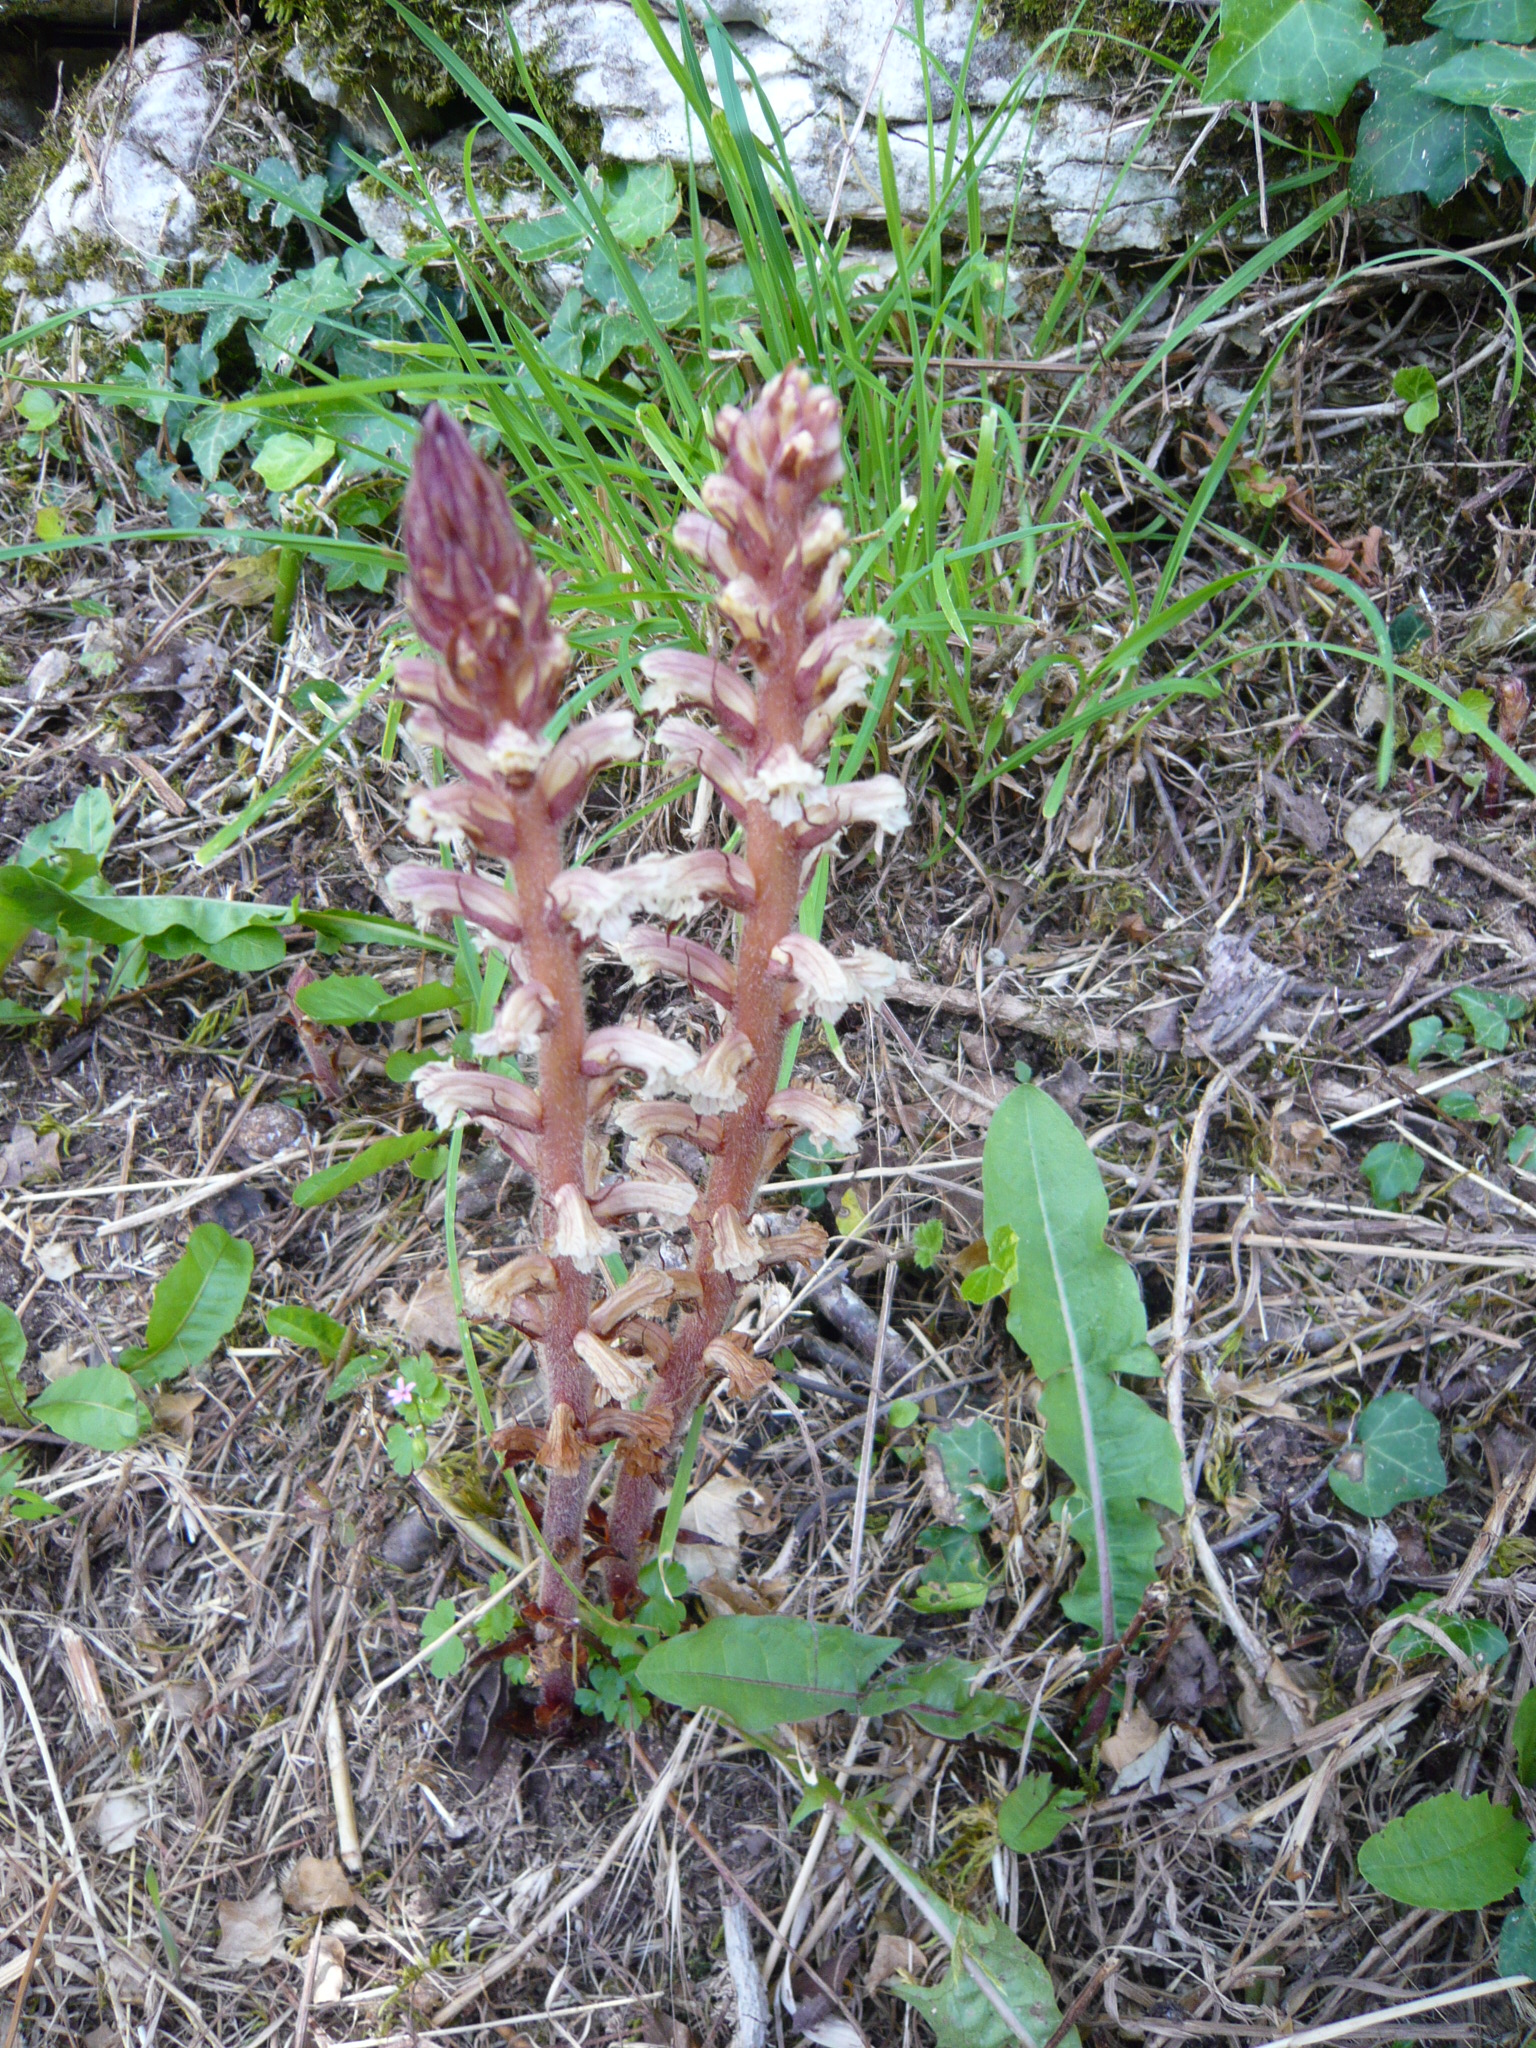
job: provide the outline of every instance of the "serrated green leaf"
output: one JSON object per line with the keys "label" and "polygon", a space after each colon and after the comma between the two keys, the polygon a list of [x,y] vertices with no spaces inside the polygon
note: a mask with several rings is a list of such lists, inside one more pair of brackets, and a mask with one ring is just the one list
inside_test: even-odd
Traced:
{"label": "serrated green leaf", "polygon": [[452,1599],[445,1597],[438,1600],[422,1619],[422,1646],[436,1645],[428,1662],[428,1668],[434,1677],[444,1680],[455,1675],[467,1662],[467,1649],[461,1637],[453,1632],[457,1621],[457,1613]]}
{"label": "serrated green leaf", "polygon": [[0,1305],[0,1422],[13,1427],[27,1428],[29,1421],[21,1373],[27,1349],[27,1341],[23,1327],[16,1315],[8,1306]]}
{"label": "serrated green leaf", "polygon": [[1503,43],[1485,42],[1457,50],[1427,73],[1418,89],[1459,105],[1484,108],[1497,108],[1526,113],[1536,112],[1536,51]]}
{"label": "serrated green leaf", "polygon": [[433,1129],[425,1129],[376,1141],[345,1161],[307,1177],[295,1187],[292,1198],[296,1207],[309,1208],[326,1203],[354,1185],[412,1157],[434,1143],[438,1134]]}
{"label": "serrated green leaf", "polygon": [[203,1362],[236,1324],[244,1304],[254,1266],[254,1251],[249,1243],[234,1238],[215,1223],[196,1225],[180,1258],[155,1288],[143,1346],[124,1352],[121,1362],[141,1387],[156,1386]]}
{"label": "serrated green leaf", "polygon": [[809,1623],[794,1617],[739,1615],[715,1618],[646,1652],[633,1674],[637,1683],[656,1697],[687,1710],[710,1707],[747,1734],[839,1711],[858,1712],[860,1696],[873,1673],[901,1647],[897,1637],[870,1637],[850,1628]]}
{"label": "serrated green leaf", "polygon": [[977,1687],[985,1667],[949,1656],[926,1665],[904,1667],[881,1675],[864,1691],[858,1711],[871,1718],[895,1712],[905,1713],[922,1731],[953,1741],[987,1732],[993,1740],[1013,1738],[1015,1747],[1028,1713],[1023,1703]]}
{"label": "serrated green leaf", "polygon": [[[1370,75],[1375,98],[1360,122],[1350,188],[1356,197],[1365,201],[1414,192],[1423,193],[1432,204],[1441,205],[1461,189],[1497,148],[1497,137],[1486,113],[1425,92],[1424,80],[1451,56],[1457,46],[1455,37],[1443,32],[1409,45],[1393,45]],[[1411,432],[1422,432],[1439,414],[1439,398],[1428,370],[1429,392],[1398,390],[1398,396],[1412,399],[1405,422]]]}
{"label": "serrated green leaf", "polygon": [[1413,1395],[1395,1389],[1371,1401],[1359,1417],[1354,1445],[1344,1452],[1327,1477],[1330,1488],[1348,1508],[1371,1519],[1380,1518],[1402,1503],[1435,1497],[1444,1490],[1449,1481],[1439,1447],[1439,1428],[1435,1418]]}
{"label": "serrated green leaf", "polygon": [[[1016,2048],[1021,2040],[1029,2048],[1039,2048],[1057,2032],[1062,2020],[1050,1976],[1041,1960],[1001,1921],[994,1917],[984,1923],[963,1915],[948,1974],[938,1985],[929,1988],[893,1978],[885,1988],[918,2010],[933,2031],[938,2048]],[[1074,2026],[1062,2038],[1062,2048],[1080,2048],[1080,2038]],[[968,1965],[984,1976],[998,2002],[989,1999]],[[999,2002],[1012,2017],[1016,2026],[997,2009]]]}
{"label": "serrated green leaf", "polygon": [[[1103,1374],[1091,1371],[1084,1376],[1101,1479],[1106,1499],[1130,1502],[1153,1500],[1177,1512],[1183,1508],[1182,1478],[1176,1441],[1167,1422],[1137,1396]],[[1047,1428],[1047,1452],[1076,1482],[1086,1499],[1089,1495],[1088,1462],[1077,1386],[1070,1377],[1059,1377],[1042,1388],[1038,1409]]]}
{"label": "serrated green leaf", "polygon": [[1422,1801],[1367,1840],[1361,1847],[1358,1860],[1361,1875],[1378,1890],[1401,1904],[1446,1912],[1480,1909],[1507,1896],[1519,1882],[1522,1862],[1532,1837],[1508,1808],[1494,1805],[1485,1793],[1468,1798],[1452,1791]]}
{"label": "serrated green leaf", "polygon": [[[1116,1633],[1123,1633],[1136,1614],[1145,1591],[1156,1575],[1157,1559],[1163,1543],[1162,1531],[1154,1512],[1133,1501],[1112,1500],[1106,1501]],[[1097,1543],[1088,1501],[1078,1492],[1054,1503],[1051,1514],[1084,1553],[1084,1564],[1072,1587],[1060,1600],[1066,1618],[1098,1635],[1102,1622]]]}
{"label": "serrated green leaf", "polygon": [[1521,1785],[1529,1788],[1536,1783],[1536,1687],[1525,1693],[1510,1720],[1509,1737],[1514,1756],[1517,1776]]}
{"label": "serrated green leaf", "polygon": [[1425,1162],[1413,1146],[1399,1141],[1384,1141],[1370,1148],[1361,1162],[1361,1171],[1369,1184],[1374,1205],[1382,1209],[1394,1209],[1402,1197],[1416,1190],[1423,1174]]}
{"label": "serrated green leaf", "polygon": [[132,1446],[149,1426],[149,1415],[130,1377],[116,1366],[97,1366],[67,1374],[43,1388],[30,1404],[32,1419],[61,1438],[101,1452],[117,1452]]}
{"label": "serrated green leaf", "polygon": [[1069,1815],[1061,1803],[1062,1793],[1047,1773],[1031,1773],[1004,1799],[997,1811],[998,1835],[1004,1845],[1018,1854],[1037,1853],[1050,1846],[1067,1824]]}
{"label": "serrated green leaf", "polygon": [[1375,14],[1359,0],[1222,0],[1219,38],[1211,54],[1203,97],[1209,105],[1230,100],[1247,102],[1279,100],[1299,110],[1339,114],[1354,86],[1378,63],[1387,41]]}
{"label": "serrated green leaf", "polygon": [[1536,1978],[1536,1915],[1529,1906],[1523,1906],[1506,1916],[1500,1934],[1498,1950],[1498,1971],[1501,1976],[1526,1976]]}

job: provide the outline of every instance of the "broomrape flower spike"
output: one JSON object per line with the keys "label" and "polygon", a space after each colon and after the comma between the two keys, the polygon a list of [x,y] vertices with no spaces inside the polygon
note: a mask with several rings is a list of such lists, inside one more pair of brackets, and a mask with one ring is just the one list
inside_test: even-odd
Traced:
{"label": "broomrape flower spike", "polygon": [[[532,1336],[540,1356],[548,1421],[502,1429],[493,1441],[504,1458],[531,1460],[542,1479],[541,1526],[552,1556],[531,1615],[539,1719],[552,1728],[571,1714],[582,1663],[577,1600],[598,1448],[612,1446],[603,1564],[614,1610],[633,1607],[668,1456],[712,1385],[746,1401],[771,1379],[771,1367],[730,1331],[742,1288],[767,1266],[817,1258],[825,1240],[813,1225],[775,1236],[752,1227],[758,1188],[801,1130],[851,1151],[861,1123],[857,1109],[816,1087],[777,1087],[788,1030],[796,1017],[834,1018],[890,988],[898,965],[866,949],[842,958],[799,932],[800,903],[818,848],[857,825],[892,834],[909,821],[901,782],[886,774],[829,786],[825,759],[840,717],[863,703],[891,639],[880,621],[841,618],[845,534],[841,515],[824,500],[843,475],[840,407],[797,366],[772,379],[750,408],[722,407],[710,430],[722,464],[676,529],[677,544],[708,571],[733,644],[720,659],[673,647],[643,659],[652,743],[679,773],[700,773],[740,829],[736,845],[570,868],[563,833],[597,775],[643,752],[630,711],[597,712],[549,740],[569,661],[551,614],[551,595],[496,477],[440,408],[426,415],[404,511],[408,609],[431,658],[403,663],[398,677],[416,738],[442,752],[456,779],[413,798],[409,826],[472,859],[472,871],[418,864],[396,869],[391,892],[419,917],[460,916],[510,963],[511,983],[494,1023],[472,1041],[480,1059],[525,1061],[521,1078],[445,1060],[414,1078],[422,1106],[442,1128],[462,1116],[480,1124],[535,1182],[537,1243],[479,1286],[476,1304]],[[604,953],[629,967],[636,988],[660,976],[685,985],[710,1007],[684,1040],[633,1019],[588,1030],[583,967]],[[675,928],[714,906],[735,914],[733,958]],[[676,1140],[704,1165],[697,1182],[670,1155]],[[629,1277],[612,1285],[614,1254],[623,1256]],[[660,1256],[654,1238],[686,1239]]]}

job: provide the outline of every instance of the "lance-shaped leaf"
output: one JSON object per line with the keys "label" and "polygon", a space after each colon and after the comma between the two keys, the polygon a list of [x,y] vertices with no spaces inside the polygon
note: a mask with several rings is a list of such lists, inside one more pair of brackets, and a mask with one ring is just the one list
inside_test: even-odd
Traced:
{"label": "lance-shaped leaf", "polygon": [[245,1302],[255,1261],[251,1244],[234,1238],[214,1223],[194,1227],[183,1255],[155,1288],[147,1325],[145,1345],[124,1351],[119,1364],[142,1386],[155,1386],[204,1361],[235,1325]]}
{"label": "lance-shaped leaf", "polygon": [[840,1711],[861,1711],[860,1696],[875,1671],[900,1647],[900,1639],[867,1636],[849,1628],[814,1624],[791,1616],[735,1616],[713,1618],[700,1628],[659,1644],[642,1658],[633,1676],[652,1695],[684,1709],[711,1708],[748,1734]]}
{"label": "lance-shaped leaf", "polygon": [[1508,1807],[1494,1805],[1485,1793],[1469,1798],[1452,1791],[1419,1802],[1370,1838],[1361,1847],[1358,1858],[1361,1875],[1378,1890],[1402,1904],[1445,1912],[1475,1910],[1505,1897],[1520,1880],[1522,1862],[1532,1838]]}

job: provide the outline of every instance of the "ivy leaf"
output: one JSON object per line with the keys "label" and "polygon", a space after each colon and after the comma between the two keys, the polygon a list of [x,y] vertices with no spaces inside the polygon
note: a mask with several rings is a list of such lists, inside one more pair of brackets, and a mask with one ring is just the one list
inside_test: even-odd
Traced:
{"label": "ivy leaf", "polygon": [[998,1834],[1004,1845],[1016,1853],[1025,1854],[1037,1853],[1050,1846],[1066,1825],[1069,1817],[1063,1806],[1063,1794],[1047,1773],[1030,1773],[1003,1801],[997,1811]]}
{"label": "ivy leaf", "polygon": [[120,1362],[143,1388],[158,1385],[205,1361],[223,1337],[233,1329],[243,1308],[254,1266],[254,1248],[212,1223],[195,1226],[180,1259],[156,1286],[147,1325],[145,1345],[124,1351]]}
{"label": "ivy leaf", "polygon": [[1409,1049],[1406,1060],[1410,1071],[1417,1073],[1425,1060],[1436,1051],[1445,1035],[1445,1025],[1438,1016],[1426,1015],[1413,1019],[1409,1027]]}
{"label": "ivy leaf", "polygon": [[1495,108],[1490,114],[1505,150],[1518,175],[1529,185],[1536,184],[1536,115],[1506,112]]}
{"label": "ivy leaf", "polygon": [[1339,115],[1355,84],[1376,66],[1387,43],[1376,15],[1359,0],[1223,0],[1220,16],[1221,35],[1211,54],[1203,97],[1208,105],[1231,100],[1249,102],[1279,100],[1299,110]]}
{"label": "ivy leaf", "polygon": [[1398,1141],[1384,1141],[1372,1147],[1361,1162],[1361,1170],[1369,1184],[1374,1205],[1385,1210],[1395,1209],[1403,1196],[1410,1194],[1416,1189],[1423,1175],[1425,1162],[1412,1145]]}
{"label": "ivy leaf", "polygon": [[335,442],[325,435],[307,436],[285,431],[273,435],[265,441],[252,460],[252,467],[271,491],[281,493],[294,489],[326,464],[335,453]]}
{"label": "ivy leaf", "polygon": [[1447,30],[1454,38],[1467,43],[1490,41],[1508,44],[1522,44],[1536,40],[1536,0],[1435,0],[1423,18],[1436,28]]}
{"label": "ivy leaf", "polygon": [[[1475,1616],[1447,1615],[1431,1612],[1429,1616],[1443,1635],[1479,1667],[1490,1668],[1508,1654],[1510,1646],[1507,1636],[1494,1624]],[[1443,1653],[1439,1642],[1409,1625],[1400,1630],[1389,1640],[1387,1654],[1405,1664]],[[1387,1619],[1407,1619],[1431,1607],[1435,1595],[1423,1591],[1398,1608]]]}
{"label": "ivy leaf", "polygon": [[1002,1445],[995,1429],[978,1416],[966,1422],[932,1432],[928,1445],[937,1457],[945,1481],[956,1499],[961,1526],[974,1533],[987,1529],[991,1520],[991,1505],[986,1495],[1002,1493],[1006,1485],[1006,1463]]}
{"label": "ivy leaf", "polygon": [[1486,1793],[1468,1799],[1452,1791],[1422,1801],[1364,1842],[1358,1856],[1360,1873],[1379,1891],[1401,1904],[1449,1912],[1480,1909],[1505,1897],[1519,1882],[1522,1862],[1532,1837],[1508,1808],[1493,1805]]}
{"label": "ivy leaf", "polygon": [[[1365,201],[1419,191],[1437,206],[1451,198],[1498,148],[1497,136],[1486,113],[1426,92],[1423,81],[1450,57],[1458,46],[1453,36],[1443,32],[1408,45],[1393,45],[1370,75],[1375,98],[1360,123],[1351,181],[1353,196]],[[1439,414],[1438,396],[1433,396],[1433,410],[1416,425],[1412,403],[1405,420],[1410,432],[1420,432]],[[1393,380],[1398,397],[1411,397]]]}
{"label": "ivy leaf", "polygon": [[[932,2028],[938,2048],[1016,2048],[1020,2041],[1037,2048],[1056,2035],[1062,2021],[1049,1974],[1040,1959],[1003,1922],[994,1917],[984,1923],[962,1915],[948,1973],[938,1985],[929,1988],[893,1978],[884,1988],[914,2007]],[[1019,2023],[1011,2026],[971,1973],[973,1968],[986,1979],[997,1999]],[[1075,2026],[1062,2037],[1062,2048],[1081,2048]]]}
{"label": "ivy leaf", "polygon": [[1519,1169],[1527,1167],[1536,1151],[1536,1126],[1525,1124],[1514,1131],[1509,1138],[1507,1150],[1507,1159],[1510,1166]]}
{"label": "ivy leaf", "polygon": [[1434,374],[1427,366],[1412,365],[1395,372],[1392,382],[1393,395],[1405,401],[1404,424],[1409,432],[1416,435],[1426,431],[1440,415],[1440,403]]}
{"label": "ivy leaf", "polygon": [[32,1418],[61,1438],[101,1452],[116,1452],[129,1448],[144,1432],[150,1419],[131,1378],[116,1366],[97,1366],[67,1374],[45,1387],[31,1402]]}
{"label": "ivy leaf", "polygon": [[1412,1394],[1396,1389],[1372,1400],[1360,1415],[1354,1444],[1342,1454],[1328,1475],[1329,1487],[1345,1506],[1371,1519],[1380,1518],[1402,1503],[1434,1497],[1445,1490],[1449,1480],[1439,1447],[1439,1427],[1435,1418]]}
{"label": "ivy leaf", "polygon": [[1521,998],[1498,991],[1480,991],[1464,988],[1454,992],[1453,999],[1462,1012],[1471,1031],[1474,1043],[1483,1050],[1501,1052],[1509,1047],[1512,1025],[1524,1018],[1527,1006]]}
{"label": "ivy leaf", "polygon": [[1498,43],[1486,42],[1458,50],[1427,73],[1418,89],[1463,106],[1506,109],[1527,113],[1536,112],[1536,50]]}
{"label": "ivy leaf", "polygon": [[866,1636],[851,1628],[814,1624],[787,1615],[713,1617],[700,1628],[653,1647],[640,1661],[633,1675],[637,1683],[656,1697],[687,1710],[712,1708],[746,1734],[766,1731],[781,1723],[807,1720],[838,1711],[860,1711],[860,1695],[873,1673],[901,1647],[899,1638]]}
{"label": "ivy leaf", "polygon": [[205,483],[212,483],[218,479],[223,457],[242,442],[253,426],[252,416],[216,404],[197,414],[182,436],[194,459]]}
{"label": "ivy leaf", "polygon": [[617,240],[630,250],[642,250],[663,235],[677,217],[681,203],[675,175],[669,162],[649,165],[628,165],[605,175],[603,205],[609,224]]}

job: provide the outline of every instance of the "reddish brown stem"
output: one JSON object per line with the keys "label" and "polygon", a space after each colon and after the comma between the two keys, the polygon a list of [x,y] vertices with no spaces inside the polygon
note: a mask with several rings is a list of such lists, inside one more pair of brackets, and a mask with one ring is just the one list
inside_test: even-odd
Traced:
{"label": "reddish brown stem", "polygon": [[[526,948],[531,972],[553,995],[558,1010],[542,1042],[539,1080],[543,1109],[540,1157],[544,1236],[553,1235],[550,1207],[559,1188],[571,1184],[585,1192],[586,1082],[581,1071],[586,1032],[579,955],[574,937],[549,904],[548,888],[562,867],[561,835],[540,792],[533,788],[520,800],[514,872],[519,903],[524,907]],[[546,1561],[539,1595],[549,1639],[541,1645],[542,1705],[551,1710],[568,1711],[574,1687],[569,1646],[578,1609],[570,1580],[581,1581],[584,1519],[591,1463],[585,1459],[575,1473],[548,1473],[542,1523],[544,1535],[561,1570]],[[574,1338],[586,1325],[591,1306],[591,1280],[567,1258],[556,1258],[554,1291],[547,1298],[547,1327],[542,1346],[545,1381],[551,1413],[564,1402],[580,1428],[588,1422],[592,1398],[592,1378],[574,1350]]]}

